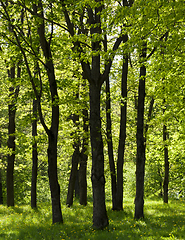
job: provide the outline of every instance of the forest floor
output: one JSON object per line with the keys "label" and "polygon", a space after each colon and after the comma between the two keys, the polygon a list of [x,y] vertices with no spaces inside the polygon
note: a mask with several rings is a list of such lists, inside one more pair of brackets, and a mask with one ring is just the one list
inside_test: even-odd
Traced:
{"label": "forest floor", "polygon": [[92,204],[91,202],[85,207],[78,204],[76,200],[75,201],[73,207],[69,208],[65,206],[62,207],[63,216],[64,220],[64,224],[51,224],[51,209],[50,204],[47,203],[39,204],[37,210],[32,210],[30,206],[26,205],[20,205],[8,208],[4,205],[0,205],[0,239],[4,239],[29,240],[27,239],[38,240],[42,239],[49,240],[58,240],[63,239],[78,240],[80,239],[85,240],[102,239],[100,240],[132,239],[130,240],[144,239],[148,240],[153,239],[185,239],[185,200],[170,200],[168,204],[164,204],[160,198],[160,200],[155,198],[156,199],[146,199],[144,212],[145,214],[145,218],[137,221],[133,219],[134,213],[134,206],[133,199],[128,199],[124,200],[124,211],[114,212],[111,209],[111,202],[106,202],[109,219],[109,226],[103,230],[94,230],[92,227]]}

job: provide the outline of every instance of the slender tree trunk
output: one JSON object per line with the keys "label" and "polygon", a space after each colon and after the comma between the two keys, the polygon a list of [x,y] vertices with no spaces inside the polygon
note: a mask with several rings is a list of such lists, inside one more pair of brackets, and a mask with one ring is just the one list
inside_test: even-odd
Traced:
{"label": "slender tree trunk", "polygon": [[[164,203],[168,203],[168,192],[169,176],[169,161],[168,150],[168,146],[166,142],[168,137],[167,127],[165,123],[164,122],[163,129],[163,136],[164,152],[164,160],[165,174],[163,184],[163,194],[164,192],[163,199]],[[163,56],[163,58],[165,54],[164,49],[165,51],[165,46],[161,46],[161,53]],[[165,35],[165,37],[164,41],[166,42],[168,38],[168,31]],[[163,110],[163,114],[165,113],[166,107],[166,105],[165,108]],[[165,97],[163,101],[164,105],[165,105]]]}
{"label": "slender tree trunk", "polygon": [[37,208],[37,180],[38,162],[38,157],[37,146],[37,142],[35,138],[37,135],[37,100],[34,99],[33,102],[33,117],[34,119],[32,123],[32,130],[33,142],[34,140],[32,147],[32,173],[31,190],[31,207],[33,208]]}
{"label": "slender tree trunk", "polygon": [[125,146],[126,134],[126,130],[127,110],[127,84],[128,64],[128,56],[126,55],[123,60],[122,79],[121,87],[122,97],[124,100],[121,101],[121,109],[120,128],[119,142],[118,151],[117,170],[117,182],[116,201],[116,210],[123,210],[123,172],[124,156]]}
{"label": "slender tree trunk", "polygon": [[92,162],[92,176],[91,174],[93,193],[93,226],[99,229],[101,229],[107,226],[108,224],[108,220],[105,203],[105,188],[104,165],[103,142],[101,131],[101,127],[100,106],[100,87],[92,83],[90,85],[90,134],[91,140]]}
{"label": "slender tree trunk", "polygon": [[117,183],[115,166],[113,150],[112,132],[112,128],[111,113],[111,105],[110,90],[110,86],[109,77],[107,77],[106,82],[106,128],[107,140],[108,150],[109,162],[111,178],[112,199],[112,208],[113,210],[117,210],[116,201],[116,197]]}
{"label": "slender tree trunk", "polygon": [[80,159],[79,176],[79,186],[80,190],[79,194],[80,200],[79,200],[81,205],[87,205],[87,162],[88,158],[87,151],[89,138],[88,135],[88,111],[84,109],[83,112],[83,128],[84,134],[82,142],[82,147],[80,155]]}
{"label": "slender tree trunk", "polygon": [[79,160],[80,155],[79,148],[79,141],[74,143],[74,150],[72,158],[72,164],[70,176],[68,188],[67,200],[66,203],[69,207],[72,206],[73,202],[73,199],[75,186],[77,171]]}
{"label": "slender tree trunk", "polygon": [[[60,187],[58,182],[57,165],[57,144],[58,138],[59,116],[59,109],[58,100],[59,100],[55,75],[53,60],[51,50],[50,42],[52,38],[52,34],[49,42],[46,38],[45,25],[44,20],[42,20],[38,28],[38,32],[40,43],[45,59],[45,65],[49,82],[50,91],[52,103],[52,109],[51,126],[49,130],[46,125],[43,118],[42,113],[40,102],[38,102],[38,109],[41,122],[48,136],[48,172],[50,188],[51,193],[52,209],[52,215],[53,223],[62,223],[63,219],[62,214],[60,202]],[[42,1],[38,0],[38,5],[33,4],[33,11],[43,19],[44,19],[44,15]],[[38,95],[37,90],[34,85],[34,90],[37,97]],[[33,86],[33,81],[32,84]]]}
{"label": "slender tree trunk", "polygon": [[169,175],[169,162],[168,151],[168,147],[166,143],[167,137],[167,128],[165,124],[163,126],[163,135],[164,151],[164,158],[165,174],[163,184],[163,193],[164,191],[163,199],[164,203],[168,203],[168,191]]}
{"label": "slender tree trunk", "polygon": [[[112,209],[115,210],[116,210],[116,199],[117,181],[116,172],[114,158],[114,154],[112,136],[112,129],[111,110],[111,101],[110,86],[110,82],[109,77],[108,75],[105,82],[106,84],[106,131],[107,141],[108,151],[109,163],[111,179],[111,183],[112,199]],[[104,45],[104,51],[107,52],[107,37],[105,34],[103,43]]]}
{"label": "slender tree trunk", "polygon": [[[117,171],[117,180],[116,177],[116,173],[114,159],[113,151],[112,132],[111,113],[111,109],[110,88],[109,77],[107,77],[106,82],[106,127],[107,141],[108,147],[109,163],[111,176],[112,198],[112,209],[115,210],[123,210],[123,175],[124,153],[125,146],[126,132],[126,113],[127,105],[126,100],[127,94],[127,85],[128,63],[128,57],[126,54],[123,59],[122,77],[121,86],[121,95],[125,100],[125,101],[121,100],[121,108],[120,129],[119,144],[118,148]],[[104,49],[107,53],[107,40],[105,35],[104,44]],[[125,42],[129,39],[126,33],[123,37],[123,41]]]}
{"label": "slender tree trunk", "polygon": [[[137,147],[136,168],[136,187],[135,208],[135,219],[139,219],[144,217],[144,209],[143,211],[144,205],[144,185],[145,165],[145,148],[144,127],[144,112],[145,92],[145,86],[146,68],[143,62],[140,68],[140,77],[139,81],[138,98],[137,120],[137,133],[136,137],[137,141]],[[141,57],[141,61],[146,61],[146,44],[144,44],[143,47]]]}
{"label": "slender tree trunk", "polygon": [[[16,102],[19,90],[19,86],[18,88],[17,86],[15,90],[14,87],[10,87],[9,92],[10,90],[10,94],[9,97],[11,98],[10,101],[11,102],[8,107],[9,116],[8,131],[8,136],[9,134],[8,141],[8,147],[11,152],[12,153],[8,154],[7,161],[7,174],[6,178],[7,190],[7,206],[14,206],[14,171],[15,151],[15,122],[16,106]],[[8,72],[9,78],[13,79],[14,77],[15,79],[15,67],[12,67]]]}

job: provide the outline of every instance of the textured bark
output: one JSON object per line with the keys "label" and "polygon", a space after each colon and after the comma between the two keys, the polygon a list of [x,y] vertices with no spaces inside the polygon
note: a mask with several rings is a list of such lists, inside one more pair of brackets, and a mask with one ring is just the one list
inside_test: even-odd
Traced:
{"label": "textured bark", "polygon": [[[137,143],[137,147],[136,168],[136,187],[135,208],[135,219],[139,219],[144,217],[144,209],[143,211],[144,205],[144,185],[145,165],[145,148],[144,127],[144,111],[145,91],[145,84],[146,68],[143,62],[140,68],[140,77],[139,81],[138,98],[137,120],[137,133],[136,137]],[[145,43],[142,50],[141,59],[143,61],[145,61],[146,57],[146,46]]]}
{"label": "textured bark", "polygon": [[[15,123],[16,105],[16,101],[18,96],[19,88],[17,86],[15,90],[14,87],[10,87],[9,90],[10,94],[9,95],[10,99],[10,103],[8,107],[9,120],[8,127],[8,144],[7,142],[8,147],[11,152],[11,154],[8,154],[7,159],[7,173],[6,177],[7,197],[7,206],[14,206],[14,171],[15,151]],[[8,73],[8,75],[10,79],[14,79],[15,77],[15,67],[12,67]]]}
{"label": "textured bark", "polygon": [[37,143],[35,138],[37,135],[37,102],[34,98],[33,103],[33,115],[34,119],[32,123],[32,132],[33,142],[34,140],[32,147],[32,172],[31,189],[31,207],[33,208],[37,208],[37,178],[38,164],[38,160]]}
{"label": "textured bark", "polygon": [[[90,108],[90,137],[91,141],[92,163],[92,171],[91,176],[93,192],[93,227],[98,229],[102,229],[108,225],[108,218],[106,210],[105,199],[105,188],[104,165],[103,140],[102,138],[101,129],[100,102],[100,94],[101,88],[103,81],[100,71],[100,57],[99,53],[92,56],[92,66],[91,73],[89,77],[90,82],[89,86]],[[95,7],[94,14],[92,9],[89,9],[89,20],[92,25],[90,32],[92,35],[97,34],[102,34],[101,25],[100,15],[102,8],[101,4],[99,7]],[[92,51],[96,52],[100,51],[101,47],[100,45],[100,41],[91,41],[91,47]],[[97,2],[101,3],[99,0]]]}
{"label": "textured bark", "polygon": [[167,128],[165,124],[163,126],[163,134],[164,150],[164,160],[165,172],[163,184],[163,194],[164,192],[163,199],[164,203],[168,203],[168,192],[169,176],[169,162],[168,151],[168,147],[166,143],[167,137],[168,136],[167,133]]}
{"label": "textured bark", "polygon": [[93,84],[90,84],[90,134],[91,140],[92,162],[92,176],[91,174],[93,193],[93,226],[96,228],[101,229],[107,226],[108,224],[108,220],[105,203],[105,188],[104,165],[103,142],[101,131],[101,127],[100,106],[100,88]]}

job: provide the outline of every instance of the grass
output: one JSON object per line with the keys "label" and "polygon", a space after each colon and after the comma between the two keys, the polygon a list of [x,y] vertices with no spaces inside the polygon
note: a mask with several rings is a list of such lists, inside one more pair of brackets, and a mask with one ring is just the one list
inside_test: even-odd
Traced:
{"label": "grass", "polygon": [[124,211],[114,212],[111,209],[111,202],[107,202],[107,208],[109,219],[109,226],[104,230],[94,230],[92,227],[92,203],[88,203],[88,207],[80,206],[75,200],[73,208],[63,207],[62,212],[63,211],[64,224],[51,224],[51,208],[49,204],[43,204],[38,206],[38,210],[32,210],[30,206],[26,205],[22,205],[9,208],[3,205],[0,206],[0,239],[9,239],[24,240],[33,239],[37,240],[44,239],[52,240],[69,239],[73,240],[77,239],[88,240],[99,239],[103,240],[124,239],[124,240],[131,239],[144,239],[148,240],[153,239],[185,239],[185,201],[181,200],[172,200],[167,204],[163,204],[162,200],[154,199],[145,199],[145,218],[136,222],[133,217],[134,213],[134,206],[133,199],[127,199],[124,203]]}

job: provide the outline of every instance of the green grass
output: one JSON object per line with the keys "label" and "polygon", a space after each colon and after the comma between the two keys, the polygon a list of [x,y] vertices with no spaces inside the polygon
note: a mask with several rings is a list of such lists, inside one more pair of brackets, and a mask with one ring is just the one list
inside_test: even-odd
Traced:
{"label": "green grass", "polygon": [[107,240],[122,239],[144,239],[148,240],[153,239],[185,239],[185,201],[179,200],[172,200],[167,204],[163,204],[162,200],[150,199],[145,199],[145,219],[137,221],[133,219],[134,211],[134,206],[133,199],[127,199],[124,203],[124,211],[114,212],[111,209],[111,203],[107,202],[107,208],[109,219],[109,226],[104,230],[94,230],[92,227],[92,203],[88,203],[87,207],[80,206],[75,200],[73,208],[63,207],[62,212],[63,211],[64,224],[51,224],[51,208],[49,204],[40,204],[37,210],[32,210],[30,206],[24,205],[16,206],[12,208],[8,208],[2,204],[0,207],[0,239],[12,239],[21,240],[36,239],[34,240],[45,239],[51,240],[54,239],[80,239],[84,240],[93,239]]}

